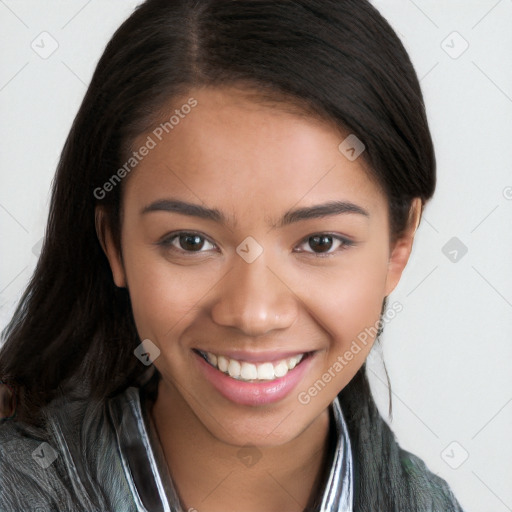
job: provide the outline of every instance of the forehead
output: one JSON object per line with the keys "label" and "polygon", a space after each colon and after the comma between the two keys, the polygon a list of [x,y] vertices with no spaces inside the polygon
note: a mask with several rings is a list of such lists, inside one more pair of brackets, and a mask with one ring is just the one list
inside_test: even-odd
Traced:
{"label": "forehead", "polygon": [[[191,90],[189,95],[170,101],[163,111],[162,122],[156,122],[153,128],[137,138],[132,146],[136,150],[150,140],[152,147],[140,161],[125,184],[125,199],[142,204],[169,196],[191,199],[232,213],[234,217],[257,212],[277,213],[293,205],[305,206],[328,200],[351,200],[370,210],[383,209],[386,200],[376,182],[367,174],[362,157],[350,162],[337,148],[346,135],[332,124],[293,110],[293,107],[259,102],[233,88],[203,88]],[[193,108],[180,108],[190,103],[190,98],[197,102]]]}

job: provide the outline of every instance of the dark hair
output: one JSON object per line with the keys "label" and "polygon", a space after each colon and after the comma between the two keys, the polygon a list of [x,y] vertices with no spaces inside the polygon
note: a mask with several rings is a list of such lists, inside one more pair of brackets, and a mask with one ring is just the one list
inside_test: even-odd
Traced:
{"label": "dark hair", "polygon": [[[45,238],[37,267],[12,319],[3,334],[5,342],[0,351],[0,379],[18,387],[18,416],[34,422],[39,408],[57,394],[82,382],[90,384],[92,397],[111,396],[133,383],[145,368],[132,353],[139,342],[127,290],[116,287],[95,230],[95,206],[104,205],[106,218],[119,247],[121,183],[99,201],[93,191],[107,182],[124,161],[134,138],[158,120],[170,99],[185,95],[192,87],[232,85],[257,92],[254,97],[296,107],[358,137],[366,147],[361,157],[389,200],[390,232],[394,240],[406,228],[412,198],[421,197],[423,206],[435,190],[435,157],[418,79],[404,47],[388,23],[369,2],[361,0],[149,0],[141,4],[114,34],[99,62],[62,152],[52,190],[51,205]],[[369,389],[361,388],[370,401]]]}

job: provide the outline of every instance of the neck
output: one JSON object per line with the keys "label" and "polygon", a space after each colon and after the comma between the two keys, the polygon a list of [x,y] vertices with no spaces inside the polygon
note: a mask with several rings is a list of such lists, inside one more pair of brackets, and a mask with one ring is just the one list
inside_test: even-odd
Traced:
{"label": "neck", "polygon": [[295,439],[279,446],[234,446],[215,438],[202,424],[179,394],[172,391],[160,380],[158,395],[151,411],[172,480],[180,499],[183,510],[202,512],[224,512],[228,510],[241,510],[245,512],[301,512],[309,510],[322,492],[327,468],[330,462],[335,436],[330,426],[330,416],[328,408]]}

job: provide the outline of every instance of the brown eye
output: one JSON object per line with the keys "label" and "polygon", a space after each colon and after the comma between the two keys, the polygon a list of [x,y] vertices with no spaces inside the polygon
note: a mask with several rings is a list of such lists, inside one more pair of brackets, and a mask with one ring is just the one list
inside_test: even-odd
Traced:
{"label": "brown eye", "polygon": [[168,236],[159,242],[158,244],[170,250],[180,253],[204,253],[216,248],[215,244],[211,242],[204,236],[198,233],[184,232],[179,232]]}
{"label": "brown eye", "polygon": [[318,235],[309,238],[309,246],[316,252],[325,252],[329,251],[332,247],[333,243],[333,237],[329,235]]}
{"label": "brown eye", "polygon": [[329,256],[346,249],[351,246],[355,245],[355,242],[341,236],[328,233],[317,233],[304,238],[300,245],[302,248],[297,251],[307,253],[310,255],[324,256]]}
{"label": "brown eye", "polygon": [[182,234],[178,236],[179,244],[180,248],[186,251],[196,251],[201,250],[205,243],[204,238],[196,234]]}

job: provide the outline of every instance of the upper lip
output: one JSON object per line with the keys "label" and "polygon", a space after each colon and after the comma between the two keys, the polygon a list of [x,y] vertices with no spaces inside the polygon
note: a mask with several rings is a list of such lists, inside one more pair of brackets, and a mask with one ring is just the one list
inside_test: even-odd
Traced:
{"label": "upper lip", "polygon": [[198,348],[194,349],[205,353],[209,352],[216,355],[221,355],[227,358],[234,359],[240,361],[244,361],[256,363],[261,362],[274,362],[311,352],[311,350],[285,352],[267,351],[250,352],[238,350],[228,351],[221,350],[221,351],[201,349]]}

